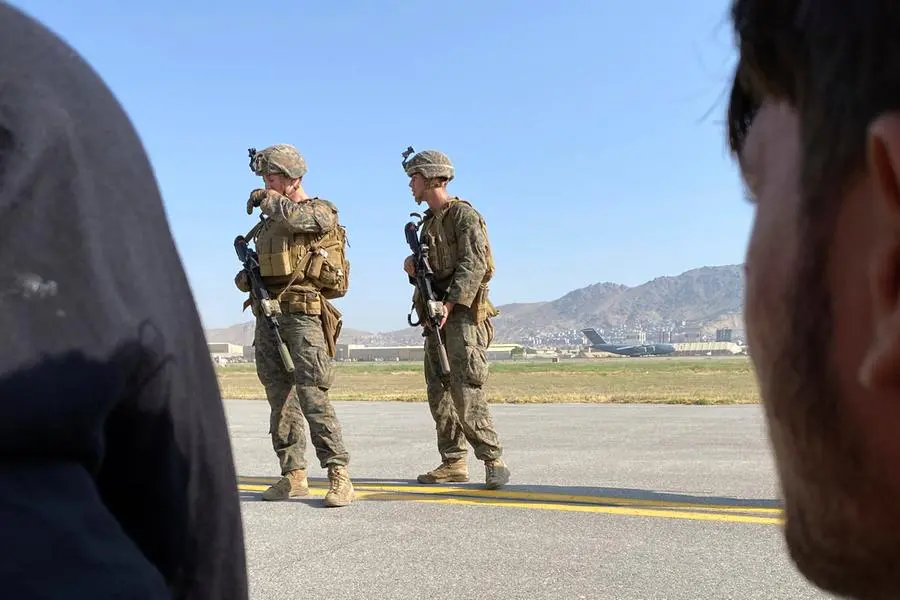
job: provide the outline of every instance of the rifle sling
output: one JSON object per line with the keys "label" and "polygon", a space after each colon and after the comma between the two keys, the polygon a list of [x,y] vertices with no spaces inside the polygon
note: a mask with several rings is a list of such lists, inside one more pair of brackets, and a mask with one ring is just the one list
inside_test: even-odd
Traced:
{"label": "rifle sling", "polygon": [[259,220],[244,237],[249,244],[253,240],[260,230],[265,224],[263,220]]}

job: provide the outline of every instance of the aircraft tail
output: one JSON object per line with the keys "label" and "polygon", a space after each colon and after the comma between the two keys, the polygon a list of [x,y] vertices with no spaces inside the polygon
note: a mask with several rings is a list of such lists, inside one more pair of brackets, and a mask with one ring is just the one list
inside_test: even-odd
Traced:
{"label": "aircraft tail", "polygon": [[593,328],[587,328],[582,330],[582,332],[587,338],[592,345],[597,345],[606,344],[606,342],[600,334]]}

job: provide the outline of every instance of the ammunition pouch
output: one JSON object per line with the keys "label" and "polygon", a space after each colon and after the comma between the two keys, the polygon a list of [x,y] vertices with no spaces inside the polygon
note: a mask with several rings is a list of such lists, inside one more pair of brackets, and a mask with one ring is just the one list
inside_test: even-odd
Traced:
{"label": "ammunition pouch", "polygon": [[[333,359],[336,354],[336,347],[342,328],[342,313],[330,302],[318,292],[313,290],[285,290],[280,295],[281,301],[271,300],[274,314],[302,314],[320,317],[327,353]],[[262,314],[260,303],[256,300],[251,298],[244,302],[244,310],[249,305],[254,316],[258,317]]]}
{"label": "ammunition pouch", "polygon": [[[304,249],[298,246],[292,249],[272,254],[260,254],[260,269],[263,279],[269,287],[286,287],[299,284],[307,279],[306,273],[312,258],[310,252],[299,256]],[[296,268],[292,268],[291,264],[296,264]]]}
{"label": "ammunition pouch", "polygon": [[484,283],[479,286],[479,288],[473,300],[471,308],[475,326],[479,325],[483,322],[499,315],[499,311],[491,302],[488,297],[488,285]]}
{"label": "ammunition pouch", "polygon": [[[315,316],[321,315],[322,309],[322,299],[319,293],[315,290],[298,288],[300,289],[288,289],[276,294],[269,292],[273,299],[269,301],[276,305],[282,314],[305,314]],[[244,302],[244,309],[250,306],[252,312],[255,317],[262,315],[259,302],[251,297]]]}
{"label": "ammunition pouch", "polygon": [[272,253],[258,252],[261,275],[267,279],[276,278],[289,277],[293,274],[292,261],[292,255],[289,249],[285,248],[281,251]]}
{"label": "ammunition pouch", "polygon": [[343,297],[349,289],[350,263],[344,250],[347,243],[345,227],[339,225],[325,233],[314,236],[310,233],[292,233],[279,224],[274,224],[272,229],[266,229],[257,240],[257,253],[259,257],[260,273],[267,285],[288,288],[302,283],[306,288],[314,288],[327,298],[331,299]]}
{"label": "ammunition pouch", "polygon": [[326,349],[329,356],[334,359],[336,353],[336,347],[342,327],[342,315],[334,305],[326,299],[322,297],[321,304],[321,317],[322,328],[326,344]]}
{"label": "ammunition pouch", "polygon": [[289,289],[281,293],[280,297],[282,312],[288,314],[295,314],[297,313],[316,316],[322,314],[322,299],[317,290],[293,290]]}

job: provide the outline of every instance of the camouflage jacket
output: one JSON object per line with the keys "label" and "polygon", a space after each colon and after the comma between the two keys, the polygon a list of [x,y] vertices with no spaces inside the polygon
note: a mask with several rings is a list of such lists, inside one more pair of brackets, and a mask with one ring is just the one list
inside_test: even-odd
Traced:
{"label": "camouflage jacket", "polygon": [[331,203],[319,198],[311,198],[307,201],[297,203],[284,196],[267,196],[260,204],[261,212],[276,222],[282,222],[292,233],[306,233],[321,234],[329,231],[337,225],[337,211]]}
{"label": "camouflage jacket", "polygon": [[464,306],[471,307],[481,287],[492,277],[494,269],[493,260],[484,219],[468,202],[454,197],[449,205],[437,214],[428,209],[424,212],[419,242],[428,244],[430,248],[430,263],[435,275],[435,285],[445,294],[443,300]]}

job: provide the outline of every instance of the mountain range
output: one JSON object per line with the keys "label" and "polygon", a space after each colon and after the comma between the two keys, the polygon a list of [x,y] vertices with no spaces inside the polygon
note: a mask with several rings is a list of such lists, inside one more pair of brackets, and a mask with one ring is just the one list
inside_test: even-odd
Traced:
{"label": "mountain range", "polygon": [[[637,286],[629,286],[608,282],[598,283],[574,290],[552,301],[498,305],[501,314],[494,320],[496,342],[518,343],[570,334],[586,327],[593,327],[603,331],[617,331],[641,328],[648,330],[671,327],[682,323],[699,328],[708,335],[718,328],[742,329],[744,281],[742,264],[695,268],[675,276],[662,276]],[[344,328],[340,337],[341,343],[376,345],[422,344],[421,329],[407,328],[395,331],[380,333]],[[252,342],[254,326],[253,321],[219,329],[206,330],[207,341],[248,345]]]}

